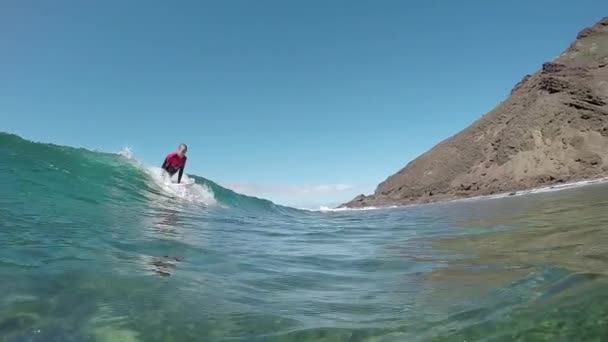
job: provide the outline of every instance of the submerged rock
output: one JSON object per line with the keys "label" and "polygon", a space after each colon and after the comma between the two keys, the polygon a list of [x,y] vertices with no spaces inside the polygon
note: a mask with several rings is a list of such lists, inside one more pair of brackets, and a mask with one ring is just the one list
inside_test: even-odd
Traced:
{"label": "submerged rock", "polygon": [[5,332],[16,331],[28,329],[32,328],[40,319],[40,316],[34,313],[19,313],[0,319],[0,333]]}

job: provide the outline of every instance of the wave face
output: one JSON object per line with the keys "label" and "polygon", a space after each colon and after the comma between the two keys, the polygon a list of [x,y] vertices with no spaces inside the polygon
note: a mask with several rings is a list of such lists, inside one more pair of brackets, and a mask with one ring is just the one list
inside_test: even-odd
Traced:
{"label": "wave face", "polygon": [[[14,135],[0,133],[0,147],[2,151],[2,171],[7,182],[5,190],[41,192],[46,192],[44,198],[70,204],[75,200],[85,201],[92,204],[116,205],[121,204],[128,205],[146,200],[158,200],[158,197],[172,198],[180,202],[203,206],[225,205],[225,206],[274,210],[280,208],[270,201],[239,194],[202,177],[185,175],[181,185],[174,184],[175,180],[169,180],[159,167],[146,166],[134,159],[130,153],[119,153],[115,154],[90,151],[86,149],[30,142]],[[16,189],[17,183],[10,179],[23,181],[22,185],[26,189]]]}
{"label": "wave face", "polygon": [[266,200],[241,195],[202,177],[187,175],[182,186],[173,185],[157,168],[144,165],[126,153],[112,154],[49,144],[33,143],[10,134],[0,134],[0,280],[0,341],[282,341],[357,341],[592,340],[608,334],[608,236],[604,230],[608,217],[608,184],[598,184],[555,192],[387,209],[348,211],[304,211],[276,205]]}

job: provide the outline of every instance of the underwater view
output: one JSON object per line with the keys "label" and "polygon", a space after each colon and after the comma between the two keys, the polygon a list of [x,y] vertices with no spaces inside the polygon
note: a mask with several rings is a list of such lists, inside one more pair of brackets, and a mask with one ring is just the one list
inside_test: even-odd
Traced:
{"label": "underwater view", "polygon": [[127,153],[112,154],[28,141],[10,134],[0,134],[0,315],[0,341],[406,341],[601,341],[608,333],[608,185],[596,184],[562,190],[491,199],[475,199],[388,209],[307,211],[276,205],[269,201],[241,195],[199,176],[185,175],[187,186],[177,187],[163,179],[158,168],[145,166]]}

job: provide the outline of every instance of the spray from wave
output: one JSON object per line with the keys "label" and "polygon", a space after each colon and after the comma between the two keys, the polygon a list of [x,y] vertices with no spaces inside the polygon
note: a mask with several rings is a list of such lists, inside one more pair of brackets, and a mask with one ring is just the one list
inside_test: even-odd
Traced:
{"label": "spray from wave", "polygon": [[132,162],[133,164],[144,172],[156,186],[169,195],[187,201],[207,205],[213,205],[217,204],[212,190],[206,184],[197,184],[195,180],[186,174],[183,175],[181,183],[177,183],[177,175],[170,176],[159,167],[145,165],[135,158],[133,151],[127,147],[117,153],[121,156]]}
{"label": "spray from wave", "polygon": [[181,184],[176,184],[176,179],[168,176],[160,167],[147,165],[137,159],[130,147],[116,153],[107,153],[78,148],[29,141],[15,135],[0,132],[0,151],[5,156],[0,165],[0,171],[7,177],[2,177],[7,183],[0,182],[5,191],[19,192],[18,183],[8,180],[20,180],[33,186],[43,195],[47,196],[52,193],[60,201],[68,203],[66,198],[83,200],[104,205],[114,204],[127,206],[131,203],[145,201],[152,202],[170,200],[171,204],[193,204],[210,208],[217,207],[250,210],[292,211],[297,210],[277,205],[268,200],[240,194],[203,177],[184,173]]}

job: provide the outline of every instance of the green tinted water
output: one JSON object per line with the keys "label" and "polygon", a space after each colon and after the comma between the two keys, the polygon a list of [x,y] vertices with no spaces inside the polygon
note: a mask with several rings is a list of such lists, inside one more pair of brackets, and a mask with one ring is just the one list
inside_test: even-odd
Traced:
{"label": "green tinted water", "polygon": [[193,179],[215,196],[216,203],[182,198],[156,184],[144,166],[116,155],[31,143],[10,135],[0,135],[0,312],[0,341],[11,341],[479,341],[600,341],[608,335],[608,284],[606,276],[608,256],[608,185],[596,185],[561,191],[491,200],[475,200],[387,210],[339,212],[308,212],[277,206],[272,203],[239,195],[199,177]]}

